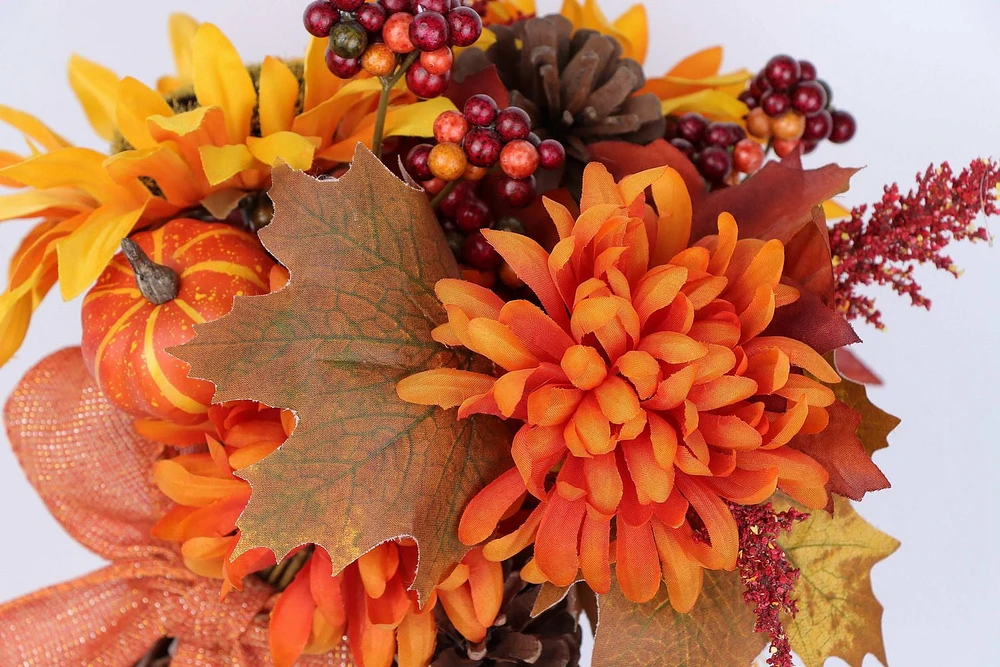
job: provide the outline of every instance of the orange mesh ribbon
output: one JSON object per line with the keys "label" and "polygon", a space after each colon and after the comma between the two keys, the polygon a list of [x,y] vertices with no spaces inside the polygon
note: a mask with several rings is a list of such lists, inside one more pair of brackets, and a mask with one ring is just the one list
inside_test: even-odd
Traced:
{"label": "orange mesh ribbon", "polygon": [[[186,569],[176,548],[150,537],[150,529],[169,507],[169,502],[151,482],[151,466],[161,455],[161,446],[136,435],[129,417],[109,404],[86,371],[78,347],[57,352],[32,369],[19,384],[5,407],[7,435],[26,475],[57,520],[81,544],[111,562],[109,566],[85,576],[0,605],[0,665],[87,665],[132,666],[163,636],[177,639],[171,665],[213,667],[271,665],[267,637],[268,613],[273,602],[273,590],[263,582],[248,579],[244,591],[232,593],[220,601],[218,581],[197,576]],[[340,667],[351,664],[345,648],[326,655],[302,657],[298,665]]]}

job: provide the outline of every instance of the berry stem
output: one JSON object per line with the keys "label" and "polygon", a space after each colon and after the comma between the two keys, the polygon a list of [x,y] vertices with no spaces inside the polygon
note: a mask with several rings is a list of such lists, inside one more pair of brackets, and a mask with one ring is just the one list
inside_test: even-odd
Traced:
{"label": "berry stem", "polygon": [[462,179],[459,179],[448,182],[435,197],[431,200],[430,205],[433,210],[437,210],[441,203],[455,188]]}
{"label": "berry stem", "polygon": [[420,50],[413,50],[403,61],[392,75],[387,77],[380,77],[382,89],[379,100],[375,122],[372,146],[374,154],[381,160],[383,138],[386,118],[392,89],[405,74],[419,56]]}

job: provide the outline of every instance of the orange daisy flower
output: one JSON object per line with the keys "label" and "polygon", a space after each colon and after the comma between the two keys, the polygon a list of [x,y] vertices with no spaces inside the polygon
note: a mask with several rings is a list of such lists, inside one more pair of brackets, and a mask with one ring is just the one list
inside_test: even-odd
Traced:
{"label": "orange daisy flower", "polygon": [[[269,637],[272,656],[277,667],[293,664],[303,654],[324,654],[335,648],[346,633],[354,660],[362,667],[390,667],[395,657],[401,667],[426,667],[432,658],[436,639],[435,606],[439,602],[454,625],[471,642],[482,642],[499,611],[503,593],[503,566],[483,558],[482,549],[473,549],[440,585],[422,609],[411,586],[417,567],[417,546],[412,540],[402,539],[380,545],[334,577],[330,556],[322,548],[293,550],[285,559],[302,558],[301,568],[276,601],[270,620]],[[207,445],[207,450],[181,454],[158,462],[152,471],[155,483],[176,505],[152,528],[154,537],[180,544],[185,566],[196,574],[223,580],[223,592],[243,590],[245,577],[276,565],[275,555],[265,548],[256,548],[230,560],[241,536],[236,522],[250,498],[251,486],[234,473],[271,455],[295,427],[292,413],[245,400],[212,406],[208,424],[188,428],[161,421],[137,420],[136,429],[148,438],[181,448]]]}
{"label": "orange daisy flower", "polygon": [[[637,603],[652,599],[664,579],[674,609],[689,612],[699,595],[704,568],[732,570],[736,565],[739,533],[726,501],[747,504],[761,503],[779,488],[812,509],[826,506],[828,473],[817,461],[787,445],[794,435],[822,432],[835,397],[821,382],[839,382],[839,376],[816,351],[796,339],[763,335],[776,310],[799,299],[797,290],[781,283],[785,252],[780,240],[739,239],[737,224],[728,213],[718,217],[719,233],[687,248],[693,211],[681,176],[670,168],[656,168],[615,181],[602,165],[594,163],[585,169],[580,217],[551,199],[544,202],[561,239],[549,253],[526,236],[487,230],[484,235],[536,295],[542,308],[522,299],[506,303],[488,290],[461,280],[441,280],[435,288],[449,321],[434,331],[435,339],[448,346],[463,346],[494,363],[499,377],[459,369],[437,369],[405,378],[396,388],[402,400],[458,410],[459,419],[479,412],[524,422],[511,443],[515,466],[484,489],[467,506],[459,527],[460,540],[470,545],[484,543],[484,557],[500,562],[534,543],[534,558],[525,571],[526,578],[566,586],[581,577],[599,594],[610,590],[612,561],[623,593]],[[524,506],[530,512],[513,531],[496,537],[497,526],[528,494],[535,499]],[[656,212],[646,204],[644,192],[651,186]]]}

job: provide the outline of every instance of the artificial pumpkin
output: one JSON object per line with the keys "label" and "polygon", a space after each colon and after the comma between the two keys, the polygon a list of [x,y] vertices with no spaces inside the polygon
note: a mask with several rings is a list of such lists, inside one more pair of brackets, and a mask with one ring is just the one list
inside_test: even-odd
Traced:
{"label": "artificial pumpkin", "polygon": [[187,377],[189,366],[166,351],[195,337],[194,324],[216,319],[230,312],[235,296],[267,294],[271,270],[277,265],[253,235],[228,225],[178,218],[155,230],[138,233],[122,242],[123,252],[115,257],[84,299],[82,347],[86,364],[103,392],[118,407],[135,416],[160,418],[181,424],[195,424],[205,419],[215,388],[210,382]]}

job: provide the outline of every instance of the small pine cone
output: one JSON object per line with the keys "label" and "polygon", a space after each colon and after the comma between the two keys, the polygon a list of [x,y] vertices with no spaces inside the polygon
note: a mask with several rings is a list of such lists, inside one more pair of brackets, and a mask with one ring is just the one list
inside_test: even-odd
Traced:
{"label": "small pine cone", "polygon": [[572,602],[572,594],[536,618],[530,616],[541,586],[527,583],[521,579],[519,570],[515,569],[506,577],[502,606],[496,622],[489,630],[485,641],[480,644],[471,644],[457,631],[438,605],[435,611],[438,628],[438,642],[435,656],[431,667],[509,667],[519,665],[533,665],[537,667],[578,667],[581,656],[580,651],[582,632]]}
{"label": "small pine cone", "polygon": [[477,70],[490,63],[497,65],[501,80],[511,92],[511,104],[525,109],[531,117],[536,132],[543,138],[551,137],[562,142],[571,158],[583,162],[588,160],[586,144],[607,140],[621,140],[643,144],[663,136],[665,127],[660,100],[653,94],[634,95],[646,84],[642,68],[636,61],[622,57],[623,49],[615,38],[590,30],[573,30],[572,24],[560,14],[521,21],[509,26],[492,26],[498,41],[484,54],[471,49],[464,53],[459,69],[466,72]]}

